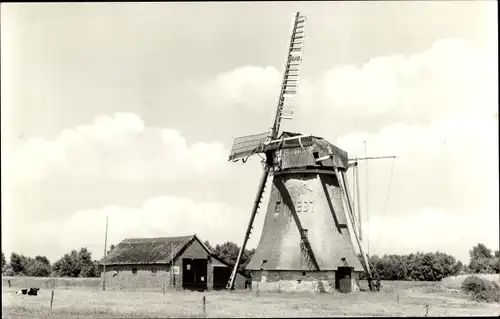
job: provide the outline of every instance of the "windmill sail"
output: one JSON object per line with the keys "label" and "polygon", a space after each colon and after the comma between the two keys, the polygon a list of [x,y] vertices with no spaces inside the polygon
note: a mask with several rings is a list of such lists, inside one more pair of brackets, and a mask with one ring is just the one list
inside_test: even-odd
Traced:
{"label": "windmill sail", "polygon": [[[262,200],[266,182],[272,167],[273,159],[273,147],[279,146],[283,146],[283,143],[275,143],[279,133],[281,119],[289,119],[293,117],[293,110],[284,110],[285,104],[289,105],[288,100],[297,93],[299,76],[299,68],[301,60],[301,55],[303,46],[305,17],[300,15],[298,11],[295,16],[292,34],[288,51],[288,55],[282,84],[278,100],[278,104],[271,132],[265,136],[262,134],[247,136],[235,139],[229,159],[233,160],[247,156],[260,152],[265,152],[267,157],[255,200],[247,230],[235,264],[226,287],[233,290],[234,282],[240,263],[241,257],[246,247],[246,244],[250,235],[254,220]],[[312,141],[305,141],[308,145],[312,145]],[[293,142],[288,142],[288,145],[293,145]],[[297,140],[296,137],[290,140]],[[299,143],[302,143],[298,137]]]}
{"label": "windmill sail", "polygon": [[304,42],[305,20],[306,20],[305,16],[301,16],[299,12],[296,12],[292,35],[290,41],[287,60],[283,79],[281,89],[278,100],[278,105],[271,133],[272,139],[276,139],[279,134],[281,119],[289,119],[293,118],[294,112],[293,107],[295,95],[297,94],[299,78],[299,70],[302,59],[302,51]]}
{"label": "windmill sail", "polygon": [[232,161],[238,160],[238,159],[249,156],[255,153],[262,152],[265,143],[269,137],[269,133],[267,132],[265,133],[257,134],[236,138],[234,140],[232,148],[230,153],[229,160]]}

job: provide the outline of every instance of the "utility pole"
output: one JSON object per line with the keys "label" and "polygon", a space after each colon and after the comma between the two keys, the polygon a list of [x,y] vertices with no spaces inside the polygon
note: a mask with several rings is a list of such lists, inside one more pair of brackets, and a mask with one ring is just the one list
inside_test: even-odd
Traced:
{"label": "utility pole", "polygon": [[105,291],[106,289],[106,265],[107,247],[107,243],[108,225],[108,216],[106,216],[106,227],[105,234],[104,249],[103,268],[103,275],[102,290]]}
{"label": "utility pole", "polygon": [[174,278],[174,260],[173,247],[173,243],[171,243],[171,270],[170,268],[171,274],[171,279],[172,289],[173,291],[175,287]]}

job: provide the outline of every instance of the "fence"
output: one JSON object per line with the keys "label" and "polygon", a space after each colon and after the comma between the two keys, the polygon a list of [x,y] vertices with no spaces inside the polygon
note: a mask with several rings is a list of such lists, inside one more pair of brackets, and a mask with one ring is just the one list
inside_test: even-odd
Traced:
{"label": "fence", "polygon": [[39,288],[46,289],[52,288],[54,283],[56,288],[63,289],[83,288],[92,289],[99,289],[102,284],[102,279],[98,277],[94,278],[63,278],[41,277],[27,277],[21,276],[17,277],[6,276],[2,276],[2,287],[24,288],[29,287],[35,287]]}

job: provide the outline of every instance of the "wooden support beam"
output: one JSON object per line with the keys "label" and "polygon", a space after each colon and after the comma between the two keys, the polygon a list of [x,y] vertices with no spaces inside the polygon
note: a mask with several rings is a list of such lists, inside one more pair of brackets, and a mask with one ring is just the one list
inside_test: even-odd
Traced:
{"label": "wooden support beam", "polygon": [[244,251],[253,226],[254,220],[261,202],[262,197],[265,187],[268,176],[269,176],[270,166],[266,164],[264,168],[263,172],[258,188],[253,207],[250,218],[245,235],[243,242],[241,247],[235,264],[225,289],[234,289],[234,281],[236,277],[241,258]]}
{"label": "wooden support beam", "polygon": [[349,159],[349,161],[353,161],[368,160],[378,159],[382,159],[397,158],[397,156],[380,156],[378,157],[367,157],[361,158]]}
{"label": "wooden support beam", "polygon": [[[370,267],[369,262],[362,246],[362,244],[355,229],[352,223],[354,230],[353,232],[361,254],[363,261],[362,265],[368,277],[368,282],[370,290],[374,289],[372,281],[372,276]],[[343,179],[341,175],[344,172],[340,172],[336,166],[335,171],[337,176],[343,197],[348,207],[348,211],[346,211],[346,214],[351,221],[353,221],[352,214],[352,207],[347,199],[347,193],[345,189],[345,184],[343,183]]]}

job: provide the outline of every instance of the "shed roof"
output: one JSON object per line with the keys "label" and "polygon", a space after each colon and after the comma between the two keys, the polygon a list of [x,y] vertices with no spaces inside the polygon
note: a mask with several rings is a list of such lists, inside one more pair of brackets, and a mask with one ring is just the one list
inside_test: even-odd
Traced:
{"label": "shed roof", "polygon": [[119,243],[109,254],[105,259],[107,265],[131,264],[167,264],[171,262],[173,255],[174,259],[183,251],[183,249],[195,240],[198,240],[210,256],[212,253],[195,234],[188,236],[168,237],[146,238],[132,238],[126,239]]}
{"label": "shed roof", "polygon": [[[203,242],[196,234],[188,236],[167,237],[145,238],[132,238],[126,239],[119,243],[106,257],[106,265],[127,265],[150,264],[170,264],[173,254],[174,260],[184,251],[184,249],[196,239],[210,256],[228,267],[234,267],[234,265],[228,262],[219,256],[215,255]],[[246,277],[242,269],[238,269],[238,273],[243,276]],[[104,258],[99,263],[104,264]]]}

